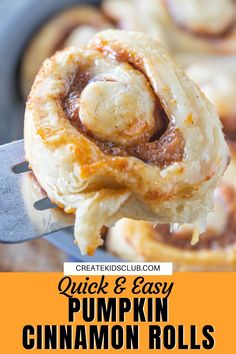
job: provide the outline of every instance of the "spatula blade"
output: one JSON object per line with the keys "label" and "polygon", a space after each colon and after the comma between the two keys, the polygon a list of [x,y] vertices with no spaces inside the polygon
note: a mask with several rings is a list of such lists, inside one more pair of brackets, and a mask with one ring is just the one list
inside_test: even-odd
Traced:
{"label": "spatula blade", "polygon": [[25,162],[24,153],[24,145],[23,140],[4,145],[0,147],[0,164],[1,168],[0,179],[0,242],[11,243],[15,243],[37,238],[51,233],[67,227],[73,225],[75,218],[71,215],[66,215],[60,208],[52,208],[44,210],[38,210],[34,207],[36,202],[45,198],[45,193],[40,187],[31,171],[27,171],[23,173],[16,173],[17,168],[15,166]]}

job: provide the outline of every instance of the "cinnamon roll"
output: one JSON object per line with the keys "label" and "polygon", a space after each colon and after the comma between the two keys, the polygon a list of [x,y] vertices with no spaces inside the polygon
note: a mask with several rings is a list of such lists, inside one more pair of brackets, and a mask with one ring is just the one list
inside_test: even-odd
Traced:
{"label": "cinnamon roll", "polygon": [[89,39],[97,32],[107,28],[112,27],[112,25],[104,15],[97,8],[86,6],[77,6],[64,11],[57,15],[46,24],[35,34],[27,47],[24,53],[21,66],[21,84],[23,95],[26,98],[29,93],[31,87],[36,75],[45,59],[51,56],[55,51],[68,46],[82,46],[86,45]]}
{"label": "cinnamon roll", "polygon": [[[179,51],[184,51],[210,53],[231,54],[236,53],[236,0],[218,0],[214,1],[196,0],[145,0],[145,2],[140,0],[106,0],[104,4],[104,9],[119,25],[133,29],[143,31],[154,37],[160,33],[164,34],[162,43],[174,52]],[[145,8],[141,11],[141,2]]]}
{"label": "cinnamon roll", "polygon": [[26,157],[37,179],[49,198],[68,213],[75,213],[75,238],[82,252],[92,254],[97,246],[102,244],[99,232],[103,225],[109,226],[122,217],[166,223],[203,222],[207,212],[212,207],[214,190],[226,167],[228,160],[228,152],[218,117],[214,108],[197,87],[180,69],[163,47],[143,33],[109,30],[96,34],[85,49],[68,48],[58,52],[44,63],[36,78],[27,102],[25,117],[25,145]]}
{"label": "cinnamon roll", "polygon": [[186,65],[186,72],[192,80],[196,82],[207,97],[215,106],[221,119],[226,137],[236,142],[236,57],[219,58],[215,57],[208,57],[198,58],[196,57],[192,63]]}
{"label": "cinnamon roll", "polygon": [[222,182],[216,190],[214,196],[214,211],[208,214],[206,231],[201,235],[198,243],[191,245],[191,241],[193,230],[193,225],[185,225],[175,230],[171,230],[170,225],[156,225],[143,221],[136,221],[128,219],[123,219],[117,222],[115,226],[110,229],[106,239],[106,247],[110,252],[123,259],[131,261],[172,262],[175,271],[236,271],[236,184],[235,180],[236,172],[236,150],[235,146],[231,145],[231,154],[232,158],[230,166],[228,167]]}

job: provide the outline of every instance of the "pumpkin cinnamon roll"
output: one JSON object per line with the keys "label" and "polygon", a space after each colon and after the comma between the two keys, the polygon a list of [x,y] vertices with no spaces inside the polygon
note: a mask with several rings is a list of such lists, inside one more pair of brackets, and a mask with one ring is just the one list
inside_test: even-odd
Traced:
{"label": "pumpkin cinnamon roll", "polygon": [[236,141],[236,57],[227,57],[222,58],[214,57],[207,57],[199,58],[195,57],[192,63],[186,65],[186,72],[191,79],[196,82],[207,97],[215,106],[222,122],[225,135],[229,139]]}
{"label": "pumpkin cinnamon roll", "polygon": [[25,118],[25,146],[26,156],[38,181],[51,200],[61,207],[68,213],[75,213],[75,238],[82,252],[91,254],[102,242],[99,233],[102,226],[109,226],[124,216],[136,219],[153,221],[157,223],[189,223],[197,221],[202,225],[207,212],[212,207],[214,190],[228,163],[228,150],[223,135],[220,122],[214,108],[197,87],[181,70],[161,45],[142,33],[113,30],[109,30],[96,34],[85,49],[67,48],[45,61],[33,85],[27,104]]}
{"label": "pumpkin cinnamon roll", "polygon": [[38,31],[32,38],[24,53],[21,66],[21,85],[24,98],[28,95],[31,87],[36,75],[40,68],[44,60],[54,54],[56,50],[58,50],[68,46],[82,46],[86,45],[89,39],[97,32],[107,28],[112,27],[112,25],[106,17],[97,8],[86,6],[77,6],[64,11],[53,18]]}
{"label": "pumpkin cinnamon roll", "polygon": [[[236,53],[236,0],[218,0],[214,1],[196,0],[145,0],[145,2],[140,0],[106,0],[104,4],[104,9],[109,16],[116,20],[118,24],[124,25],[137,30],[143,31],[155,37],[157,32],[161,32],[164,36],[163,44],[174,52],[179,51],[184,51],[210,53],[231,54]],[[147,10],[139,11],[141,1]],[[124,11],[131,14],[125,17]]]}

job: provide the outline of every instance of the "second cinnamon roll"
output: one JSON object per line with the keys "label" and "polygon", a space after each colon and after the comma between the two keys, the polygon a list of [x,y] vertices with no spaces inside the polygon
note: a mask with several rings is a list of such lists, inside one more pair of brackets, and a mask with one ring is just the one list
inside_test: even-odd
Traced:
{"label": "second cinnamon roll", "polygon": [[192,80],[198,84],[201,89],[216,108],[221,120],[226,137],[232,141],[236,141],[236,57],[233,56],[229,57],[214,57],[208,56],[189,58],[185,55],[183,55],[179,58],[184,64],[186,73]]}
{"label": "second cinnamon roll", "polygon": [[217,0],[213,1],[195,0],[105,0],[103,7],[105,12],[122,28],[142,31],[157,39],[167,48],[174,53],[184,51],[195,53],[216,53],[225,55],[232,54],[236,54],[236,0]]}

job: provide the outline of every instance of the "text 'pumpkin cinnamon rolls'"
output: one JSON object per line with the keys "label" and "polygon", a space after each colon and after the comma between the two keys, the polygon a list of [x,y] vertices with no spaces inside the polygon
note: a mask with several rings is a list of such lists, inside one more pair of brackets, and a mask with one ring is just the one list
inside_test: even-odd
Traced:
{"label": "text 'pumpkin cinnamon rolls'", "polygon": [[36,75],[40,68],[44,60],[54,54],[57,50],[62,49],[68,46],[82,46],[86,45],[89,39],[97,32],[112,27],[111,23],[101,11],[94,7],[90,6],[83,6],[79,5],[65,10],[53,17],[37,31],[30,41],[24,52],[21,67],[21,84],[24,97],[27,97]]}
{"label": "text 'pumpkin cinnamon rolls'", "polygon": [[102,243],[99,234],[102,225],[109,226],[124,216],[135,219],[150,220],[159,223],[179,223],[203,221],[208,210],[212,207],[214,190],[227,165],[228,159],[228,152],[221,129],[221,125],[215,110],[193,82],[189,80],[163,48],[150,38],[142,33],[113,30],[108,30],[94,36],[86,49],[68,48],[58,53],[50,59],[46,60],[34,83],[27,104],[25,118],[25,145],[26,157],[30,164],[37,179],[50,198],[68,213],[75,213],[75,238],[82,252],[91,254]]}

